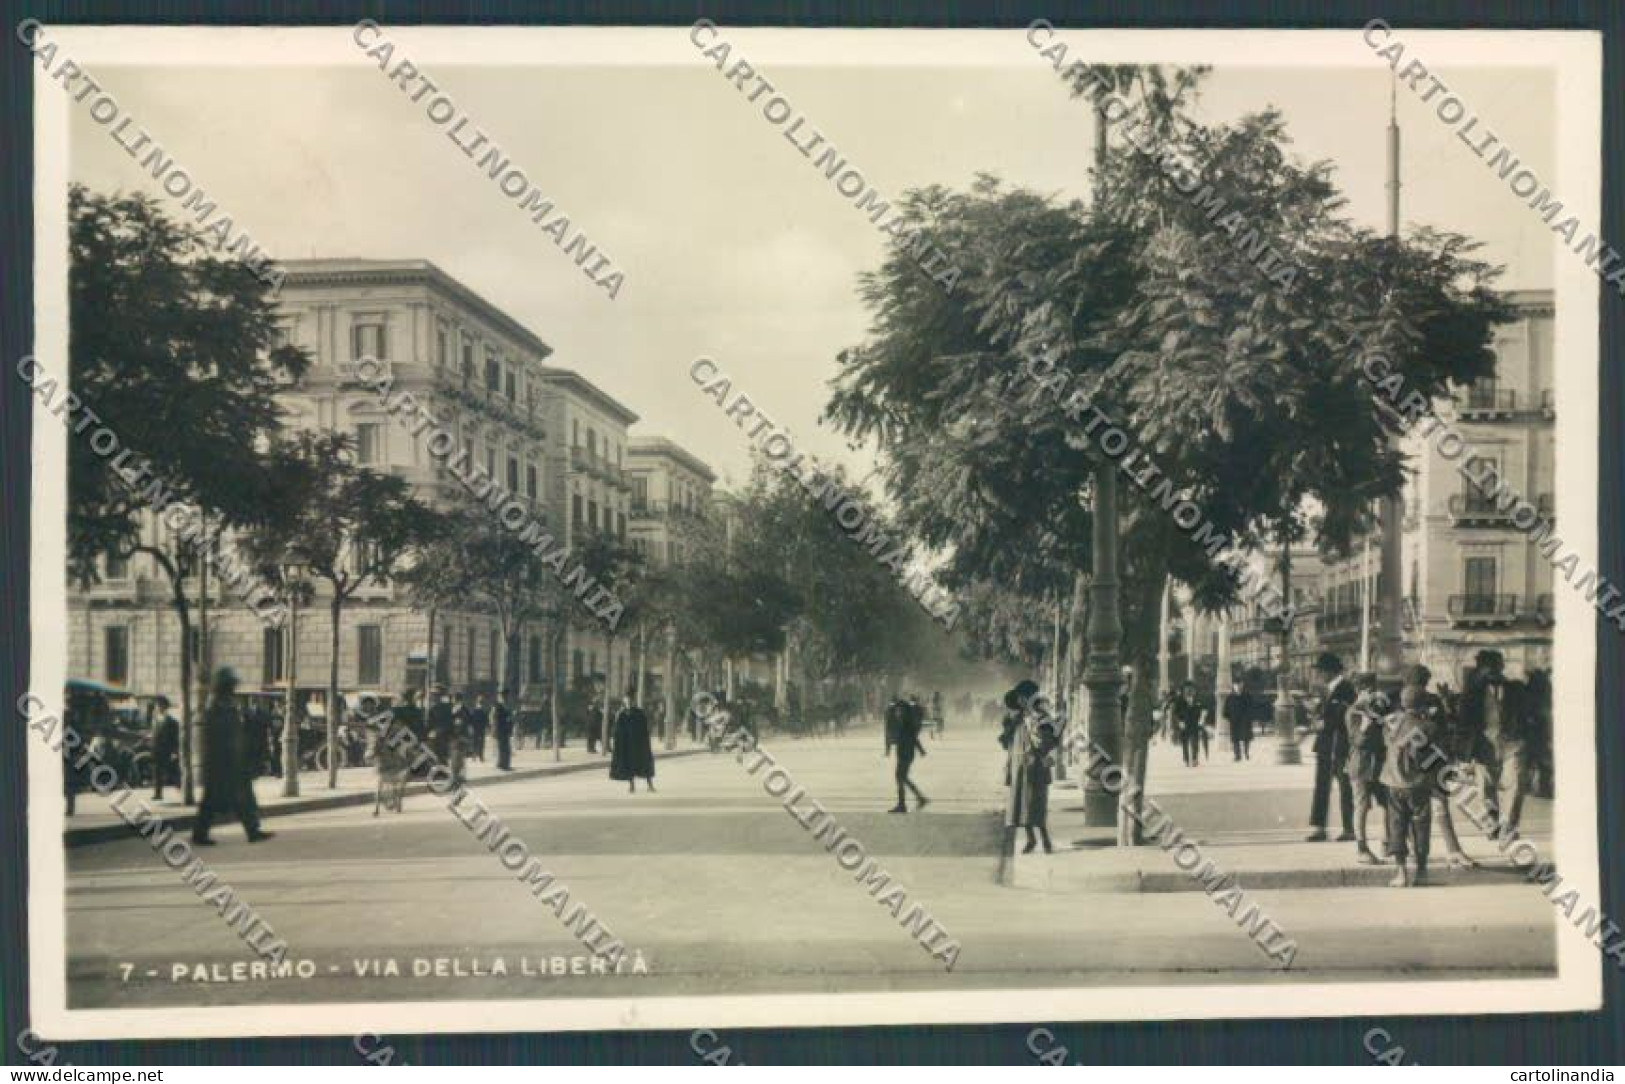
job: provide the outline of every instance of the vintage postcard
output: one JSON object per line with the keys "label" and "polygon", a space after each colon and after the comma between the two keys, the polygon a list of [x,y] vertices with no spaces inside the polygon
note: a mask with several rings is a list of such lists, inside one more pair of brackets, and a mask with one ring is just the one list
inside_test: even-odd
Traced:
{"label": "vintage postcard", "polygon": [[339,25],[290,29],[16,25],[34,69],[38,342],[12,373],[34,396],[32,690],[15,714],[29,735],[32,1028],[54,1038],[685,1028],[705,1058],[733,1027],[1566,1011],[1600,1006],[1602,968],[1625,960],[1625,936],[1602,912],[1596,827],[1595,636],[1625,629],[1625,600],[1597,570],[1598,299],[1625,290],[1625,259],[1600,227],[1600,41],[1587,33],[1422,31],[1380,18],[1343,31],[1101,31],[1051,24],[962,31],[777,30],[719,25],[554,29]]}

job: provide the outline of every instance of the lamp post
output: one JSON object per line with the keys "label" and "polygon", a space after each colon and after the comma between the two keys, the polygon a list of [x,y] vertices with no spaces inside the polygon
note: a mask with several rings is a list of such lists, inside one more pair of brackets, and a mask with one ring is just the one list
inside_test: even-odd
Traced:
{"label": "lamp post", "polygon": [[282,796],[296,798],[299,794],[299,734],[295,710],[297,643],[298,588],[304,567],[296,562],[285,562],[281,567],[282,578],[288,593],[289,611],[284,655],[285,713],[282,741]]}

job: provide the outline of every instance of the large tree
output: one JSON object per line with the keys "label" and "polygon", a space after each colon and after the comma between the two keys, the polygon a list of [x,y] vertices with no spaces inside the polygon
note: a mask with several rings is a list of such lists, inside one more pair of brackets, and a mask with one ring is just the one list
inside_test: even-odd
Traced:
{"label": "large tree", "polygon": [[[904,201],[915,225],[968,272],[951,300],[908,274],[900,246],[861,285],[875,318],[867,341],[843,353],[828,414],[846,433],[875,441],[899,521],[924,543],[946,551],[949,582],[990,580],[1033,598],[1054,598],[1056,579],[1087,574],[1095,470],[1122,461],[1101,451],[1094,409],[1134,436],[1142,485],[1123,486],[1123,657],[1137,672],[1128,730],[1129,768],[1144,771],[1161,594],[1170,574],[1193,587],[1199,606],[1213,611],[1234,603],[1242,587],[1236,565],[1177,525],[1168,513],[1181,498],[1200,511],[1206,532],[1255,548],[1311,499],[1324,510],[1318,525],[1324,543],[1346,546],[1373,497],[1396,491],[1404,477],[1390,419],[1363,384],[1361,353],[1379,345],[1410,386],[1431,395],[1490,371],[1492,330],[1505,311],[1491,289],[1495,270],[1473,260],[1462,238],[1424,232],[1403,241],[1370,238],[1338,218],[1340,200],[1324,166],[1294,163],[1279,118],[1266,112],[1226,126],[1160,122],[1156,155],[1121,146],[1107,155],[1095,203],[1064,203],[981,179],[966,194],[928,190]],[[1246,253],[1267,247],[1295,274],[1272,278]]]}
{"label": "large tree", "polygon": [[[195,725],[192,697],[193,601],[188,589],[193,576],[206,569],[210,548],[219,532],[259,515],[263,476],[257,450],[276,430],[280,414],[274,398],[279,386],[303,373],[309,360],[298,348],[276,345],[275,302],[267,285],[245,263],[219,258],[211,239],[193,227],[171,221],[154,201],[141,195],[100,195],[76,184],[69,189],[70,382],[74,393],[131,452],[107,459],[82,438],[69,441],[68,562],[71,575],[82,584],[98,578],[100,557],[145,554],[163,572],[180,626],[183,800],[192,803]],[[190,509],[197,531],[160,530],[144,514],[170,504]],[[198,659],[208,659],[206,644],[199,644]]]}

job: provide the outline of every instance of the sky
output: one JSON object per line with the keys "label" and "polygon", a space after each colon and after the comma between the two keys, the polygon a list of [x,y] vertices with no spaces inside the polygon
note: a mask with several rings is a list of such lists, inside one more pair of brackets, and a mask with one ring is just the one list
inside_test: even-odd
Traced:
{"label": "sky", "polygon": [[[530,328],[555,349],[550,363],[579,371],[642,416],[633,434],[670,436],[737,482],[749,468],[748,441],[687,375],[692,360],[706,354],[802,447],[867,475],[874,461],[817,423],[840,350],[863,341],[870,317],[855,294],[858,275],[879,265],[886,237],[696,51],[690,63],[510,66],[425,63],[437,83],[627,275],[618,299],[610,300],[404,94],[373,67],[231,65],[215,54],[206,65],[95,66],[95,77],[272,257],[427,258]],[[797,113],[826,135],[886,198],[929,183],[962,188],[981,172],[1064,199],[1087,194],[1090,110],[1069,96],[1051,68],[1009,31],[988,32],[989,62],[973,66],[780,63],[762,66]],[[1271,106],[1282,111],[1300,157],[1331,160],[1355,222],[1382,227],[1389,80],[1381,62],[1362,68],[1216,67],[1203,89],[1197,115],[1220,122]],[[1425,105],[1403,92],[1397,103],[1404,133],[1402,219],[1477,236],[1487,259],[1506,264],[1508,287],[1550,287],[1555,250],[1550,232]],[[1554,84],[1549,72],[1528,68],[1440,69],[1453,91],[1544,178],[1554,177]],[[70,111],[70,176],[98,190],[156,190],[138,164],[77,106]]]}

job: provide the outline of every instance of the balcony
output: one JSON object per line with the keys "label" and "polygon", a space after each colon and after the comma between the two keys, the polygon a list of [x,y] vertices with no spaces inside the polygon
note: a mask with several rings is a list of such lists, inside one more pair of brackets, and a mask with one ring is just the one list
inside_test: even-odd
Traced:
{"label": "balcony", "polygon": [[1549,593],[1538,595],[1536,602],[1535,619],[1538,624],[1548,627],[1554,625],[1555,617],[1554,596]]}
{"label": "balcony", "polygon": [[[1358,629],[1361,624],[1361,610],[1357,605],[1334,610],[1328,610],[1320,614],[1317,623],[1317,630],[1321,632],[1338,632]],[[1370,625],[1375,630],[1380,623],[1378,608],[1374,602],[1369,608]]]}
{"label": "balcony", "polygon": [[1547,388],[1542,391],[1541,396],[1541,414],[1548,419],[1555,419],[1555,389]]}
{"label": "balcony", "polygon": [[1515,390],[1503,390],[1492,384],[1476,384],[1468,389],[1464,401],[1458,405],[1458,415],[1465,420],[1487,420],[1513,417],[1517,411],[1517,395]]}
{"label": "balcony", "polygon": [[571,471],[581,473],[590,471],[591,458],[583,446],[576,445],[571,447],[569,461]]}
{"label": "balcony", "polygon": [[1518,614],[1518,597],[1513,594],[1465,594],[1449,596],[1448,611],[1451,622],[1458,626],[1490,627],[1511,625],[1516,621]]}
{"label": "balcony", "polygon": [[369,384],[394,380],[394,373],[392,362],[385,360],[367,359],[363,370],[363,362],[358,360],[334,362],[335,381],[341,386],[350,385]]}
{"label": "balcony", "polygon": [[1451,495],[1448,502],[1448,509],[1453,525],[1466,527],[1503,525],[1510,522],[1512,506],[1504,509],[1495,501],[1475,492]]}

